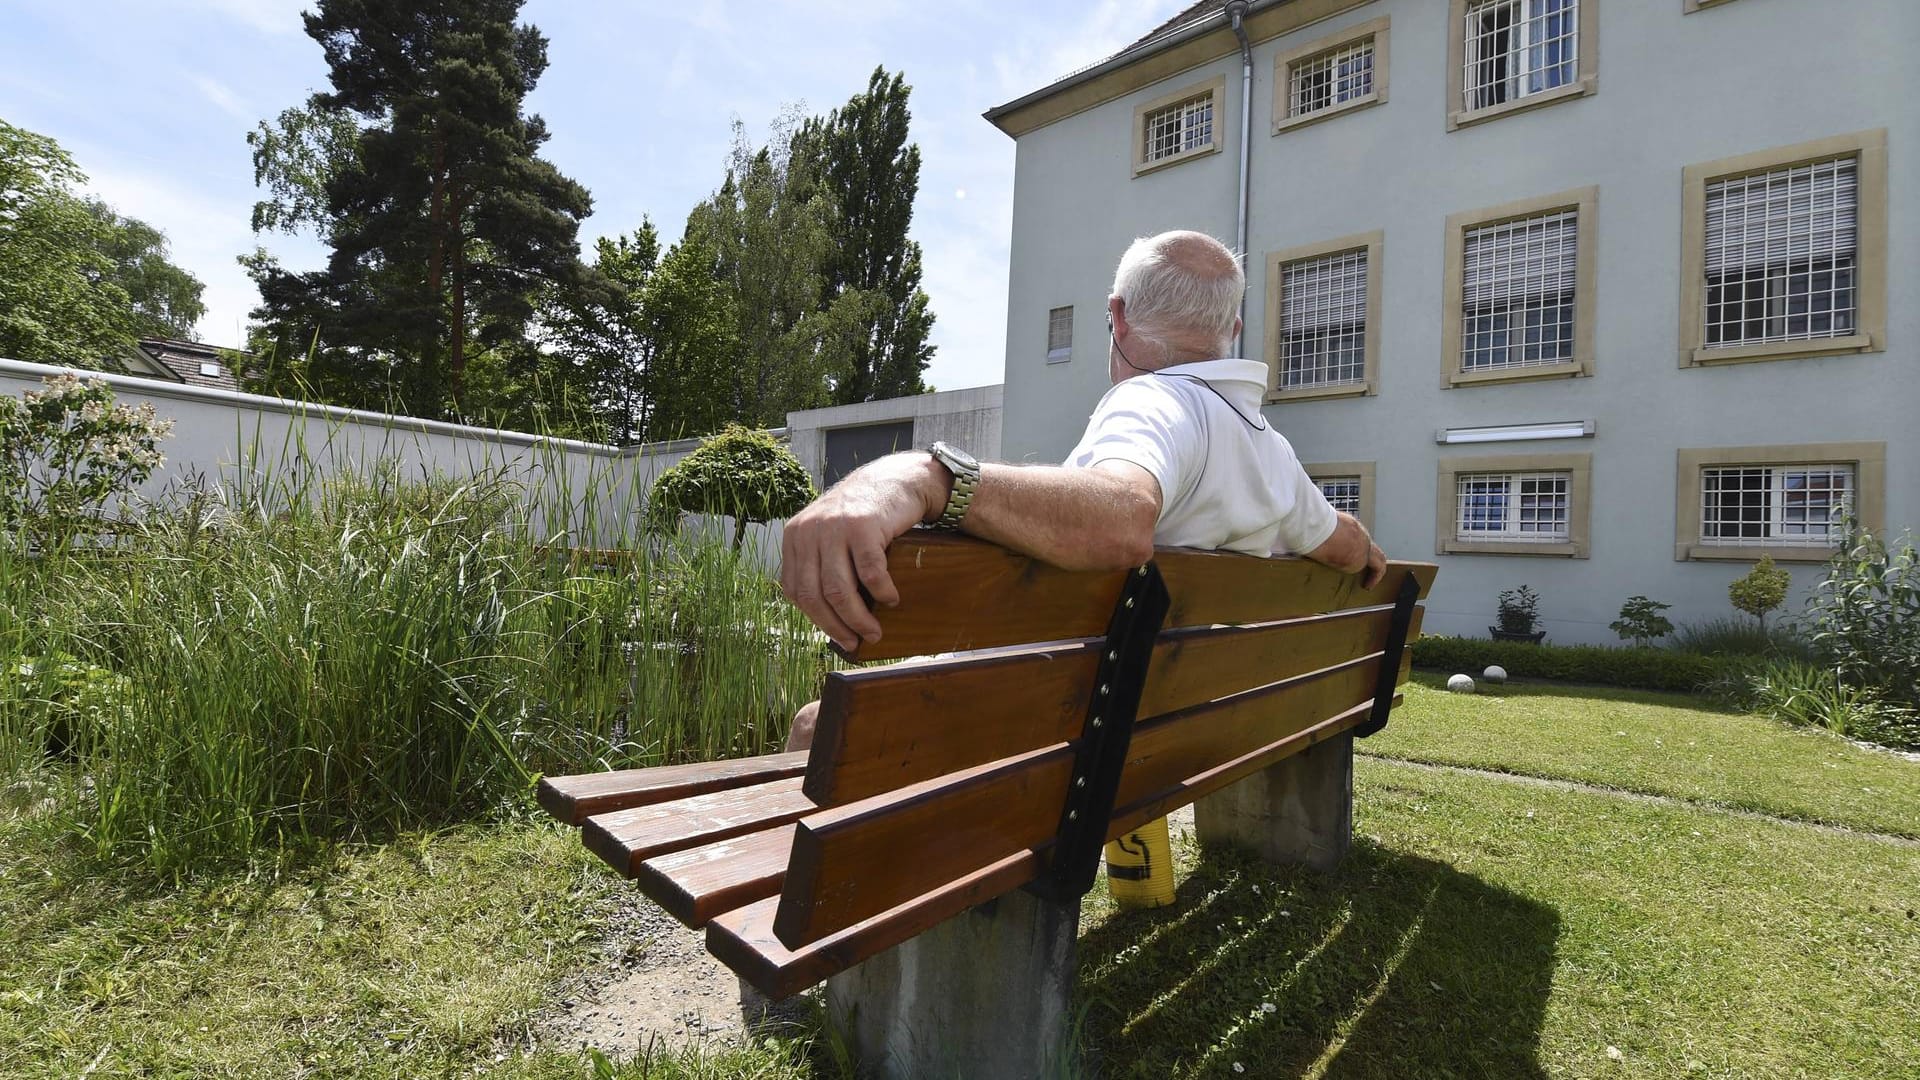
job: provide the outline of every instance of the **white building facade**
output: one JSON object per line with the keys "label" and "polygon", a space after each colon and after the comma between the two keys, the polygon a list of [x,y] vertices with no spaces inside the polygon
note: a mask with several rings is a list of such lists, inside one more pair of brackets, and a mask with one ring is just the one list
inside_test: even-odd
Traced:
{"label": "white building facade", "polygon": [[1731,616],[1725,588],[1764,553],[1795,572],[1794,611],[1832,550],[1830,521],[1846,507],[1879,532],[1920,524],[1920,229],[1920,74],[1908,58],[1920,35],[1920,3],[1882,0],[1266,0],[1241,10],[1252,59],[1251,109],[1243,108],[1241,48],[1221,2],[1207,0],[1121,55],[986,114],[1017,141],[1002,452],[1009,461],[1060,461],[1106,385],[1105,304],[1116,259],[1134,237],[1174,228],[1198,228],[1234,244],[1240,215],[1241,121],[1249,117],[1245,355],[1267,361],[1272,382],[1265,411],[1337,504],[1357,512],[1392,556],[1440,562],[1427,632],[1484,635],[1502,590],[1531,585],[1551,641],[1615,642],[1608,625],[1632,594],[1672,604],[1676,622]]}

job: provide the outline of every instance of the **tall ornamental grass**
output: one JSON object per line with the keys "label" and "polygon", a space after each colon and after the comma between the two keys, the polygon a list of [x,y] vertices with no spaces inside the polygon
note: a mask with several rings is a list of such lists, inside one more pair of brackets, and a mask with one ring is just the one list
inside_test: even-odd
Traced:
{"label": "tall ornamental grass", "polygon": [[594,517],[595,491],[528,493],[502,475],[404,482],[386,468],[234,505],[191,492],[152,510],[115,550],[0,551],[0,783],[65,786],[57,811],[102,854],[172,871],[269,843],[378,835],[397,828],[514,811],[539,774],[709,759],[776,748],[794,708],[818,692],[825,643],[782,598],[764,569],[731,549],[724,533],[625,543],[584,555],[536,524]]}

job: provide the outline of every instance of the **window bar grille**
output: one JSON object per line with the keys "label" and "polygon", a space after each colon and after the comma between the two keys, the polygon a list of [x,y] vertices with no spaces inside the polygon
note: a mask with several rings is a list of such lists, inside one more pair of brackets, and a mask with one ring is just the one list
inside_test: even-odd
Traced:
{"label": "window bar grille", "polygon": [[1361,478],[1356,476],[1315,478],[1315,484],[1336,511],[1357,515],[1360,510],[1360,490]]}
{"label": "window bar grille", "polygon": [[1456,481],[1456,538],[1463,541],[1566,542],[1570,537],[1570,473],[1508,473],[1460,474]]}
{"label": "window bar grille", "polygon": [[1464,18],[1464,109],[1483,109],[1575,82],[1578,68],[1578,0],[1483,0],[1468,6]]}
{"label": "window bar grille", "polygon": [[1825,338],[1852,334],[1855,328],[1858,185],[1856,158],[1846,157],[1711,182],[1705,195],[1705,345],[1709,347]]}
{"label": "window bar grille", "polygon": [[1835,545],[1840,528],[1851,505],[1854,467],[1847,465],[1794,465],[1790,466],[1709,468],[1702,471],[1701,542],[1707,545],[1767,544],[1817,547]]}
{"label": "window bar grille", "polygon": [[1301,116],[1373,93],[1374,38],[1370,36],[1362,40],[1321,53],[1294,64],[1291,71],[1289,116]]}
{"label": "window bar grille", "polygon": [[1366,370],[1365,339],[1367,282],[1368,278],[1367,250],[1363,248],[1286,263],[1281,267],[1281,376],[1278,384],[1283,390],[1364,383]]}
{"label": "window bar grille", "polygon": [[1465,371],[1548,365],[1573,361],[1578,211],[1569,210],[1469,229],[1463,247],[1461,370]]}
{"label": "window bar grille", "polygon": [[1213,142],[1213,95],[1205,93],[1148,114],[1144,117],[1145,133],[1145,161],[1149,163],[1208,146]]}

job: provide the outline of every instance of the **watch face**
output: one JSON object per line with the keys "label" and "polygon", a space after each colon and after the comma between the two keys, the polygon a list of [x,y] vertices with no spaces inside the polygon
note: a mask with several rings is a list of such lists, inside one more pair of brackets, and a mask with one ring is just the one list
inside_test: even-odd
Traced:
{"label": "watch face", "polygon": [[933,444],[931,452],[950,461],[964,471],[975,472],[979,470],[979,462],[970,454],[942,441]]}

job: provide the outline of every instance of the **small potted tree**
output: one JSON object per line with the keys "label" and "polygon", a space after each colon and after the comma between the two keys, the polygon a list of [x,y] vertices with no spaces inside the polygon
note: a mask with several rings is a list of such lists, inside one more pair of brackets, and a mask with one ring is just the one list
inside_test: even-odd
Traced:
{"label": "small potted tree", "polygon": [[1519,641],[1538,644],[1544,639],[1545,631],[1536,631],[1538,596],[1530,587],[1523,585],[1516,589],[1500,592],[1498,600],[1498,625],[1489,627],[1490,634],[1496,641]]}

